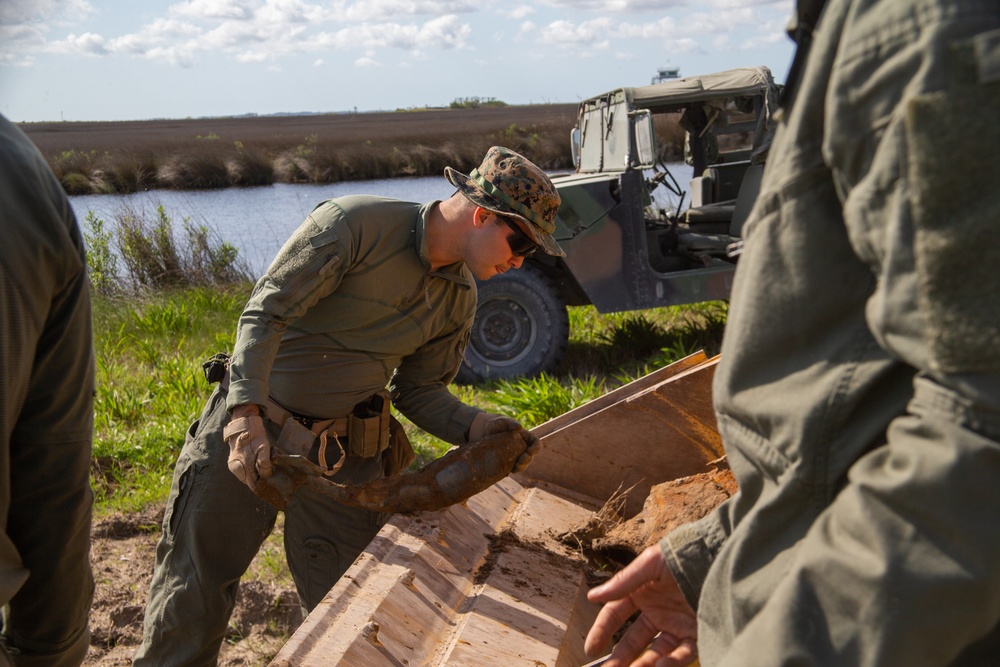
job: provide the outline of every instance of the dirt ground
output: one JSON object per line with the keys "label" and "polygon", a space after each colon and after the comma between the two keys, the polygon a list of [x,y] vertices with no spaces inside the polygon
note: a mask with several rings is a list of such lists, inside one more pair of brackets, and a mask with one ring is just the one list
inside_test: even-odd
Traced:
{"label": "dirt ground", "polygon": [[[95,520],[92,533],[91,557],[96,586],[90,621],[92,636],[91,649],[83,665],[106,667],[130,665],[132,657],[141,640],[143,617],[164,508],[160,507],[142,514],[106,516]],[[286,568],[281,545],[282,526],[279,518],[279,524],[258,555],[243,581],[218,664],[223,667],[267,665],[301,621],[298,599]]]}

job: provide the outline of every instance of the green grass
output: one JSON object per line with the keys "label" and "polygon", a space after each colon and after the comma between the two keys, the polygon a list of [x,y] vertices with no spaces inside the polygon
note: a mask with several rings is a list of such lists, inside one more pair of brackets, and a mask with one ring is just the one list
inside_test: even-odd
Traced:
{"label": "green grass", "polygon": [[251,288],[248,283],[226,287],[173,289],[138,297],[120,298],[97,296],[94,301],[95,348],[97,364],[97,393],[95,399],[94,456],[93,482],[98,510],[111,509],[132,511],[166,498],[174,462],[183,442],[186,428],[199,414],[213,387],[205,381],[200,363],[216,352],[232,350],[236,323]]}
{"label": "green grass", "polygon": [[[215,353],[233,349],[236,322],[252,287],[248,282],[228,286],[174,288],[125,297],[95,295],[94,319],[97,366],[93,482],[98,514],[109,511],[136,511],[167,498],[174,464],[189,425],[197,418],[213,388],[205,381],[200,364]],[[711,355],[718,352],[726,313],[725,304],[717,302],[682,308],[677,307],[601,316],[590,306],[570,309],[571,337],[566,359],[555,373],[533,378],[450,388],[461,400],[493,412],[510,415],[530,428],[702,348]],[[417,467],[443,454],[449,445],[417,429],[403,419],[417,454]]]}

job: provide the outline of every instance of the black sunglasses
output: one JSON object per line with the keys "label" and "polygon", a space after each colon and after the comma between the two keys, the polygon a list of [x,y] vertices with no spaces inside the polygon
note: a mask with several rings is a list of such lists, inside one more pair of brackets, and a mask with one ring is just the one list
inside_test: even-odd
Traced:
{"label": "black sunglasses", "polygon": [[507,239],[512,254],[518,257],[527,257],[532,255],[538,250],[539,246],[535,241],[522,230],[518,224],[509,218],[499,214],[495,214],[497,218],[504,223],[516,233]]}

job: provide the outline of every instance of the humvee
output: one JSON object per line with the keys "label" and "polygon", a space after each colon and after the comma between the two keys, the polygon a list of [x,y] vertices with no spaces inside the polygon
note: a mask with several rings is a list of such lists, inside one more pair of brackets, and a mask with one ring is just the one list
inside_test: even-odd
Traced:
{"label": "humvee", "polygon": [[[593,305],[601,314],[727,299],[741,246],[741,229],[756,197],[773,131],[780,90],[767,67],[757,66],[671,80],[647,86],[619,88],[583,101],[570,137],[575,172],[551,177],[562,198],[554,236],[567,255],[561,258],[540,254],[528,258],[520,270],[505,273],[479,284],[479,301],[471,336],[457,380],[463,383],[538,374],[555,368],[565,352],[569,331],[567,306]],[[685,163],[691,166],[689,188],[683,188],[665,163],[666,143],[661,135],[681,130],[684,136]]]}

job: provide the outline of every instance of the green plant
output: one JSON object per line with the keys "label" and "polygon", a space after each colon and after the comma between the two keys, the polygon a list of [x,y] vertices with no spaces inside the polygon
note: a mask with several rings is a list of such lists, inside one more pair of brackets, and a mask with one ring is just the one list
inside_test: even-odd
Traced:
{"label": "green plant", "polygon": [[544,373],[534,378],[499,382],[489,398],[496,405],[500,412],[513,417],[529,428],[538,425],[585,403],[604,393],[604,380],[593,376],[567,379],[563,381]]}
{"label": "green plant", "polygon": [[[88,269],[96,292],[107,294],[128,290],[157,289],[187,285],[222,285],[249,281],[250,269],[240,258],[238,249],[230,243],[221,240],[204,224],[195,224],[185,217],[182,222],[183,243],[177,243],[172,219],[162,205],[157,207],[155,216],[148,216],[144,210],[125,205],[114,215],[114,232],[106,228],[106,222],[90,211],[86,216],[85,237],[88,247]],[[125,266],[125,276],[120,275],[117,267],[119,258]]]}
{"label": "green plant", "polygon": [[87,211],[83,233],[86,249],[86,259],[91,285],[96,292],[104,294],[113,294],[118,288],[120,279],[118,274],[117,257],[113,248],[114,237],[112,233],[105,229],[105,222],[92,211]]}

